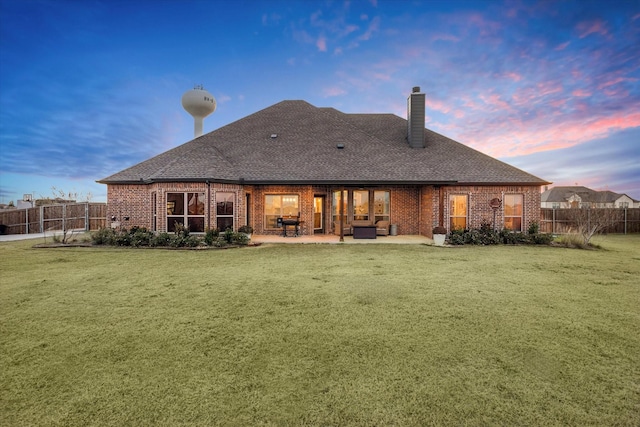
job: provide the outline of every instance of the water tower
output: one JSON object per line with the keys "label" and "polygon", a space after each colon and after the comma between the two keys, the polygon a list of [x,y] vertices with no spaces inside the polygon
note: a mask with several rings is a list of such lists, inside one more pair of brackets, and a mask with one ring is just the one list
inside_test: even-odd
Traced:
{"label": "water tower", "polygon": [[197,138],[203,134],[203,119],[207,116],[215,111],[216,107],[216,100],[208,91],[204,90],[203,86],[199,85],[184,93],[182,97],[182,105],[185,110],[194,117],[194,137]]}

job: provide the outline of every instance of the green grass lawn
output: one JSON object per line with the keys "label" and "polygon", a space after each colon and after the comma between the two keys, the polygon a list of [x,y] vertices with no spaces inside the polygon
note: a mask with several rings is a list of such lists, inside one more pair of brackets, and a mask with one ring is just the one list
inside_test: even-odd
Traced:
{"label": "green grass lawn", "polygon": [[469,247],[441,248],[418,245],[265,245],[255,248],[197,251],[100,248],[33,249],[33,241],[0,244],[0,426],[174,425],[277,426],[324,425],[417,426],[428,425],[513,425],[638,426],[640,422],[640,236],[606,236],[596,240],[604,249],[595,251],[545,247]]}

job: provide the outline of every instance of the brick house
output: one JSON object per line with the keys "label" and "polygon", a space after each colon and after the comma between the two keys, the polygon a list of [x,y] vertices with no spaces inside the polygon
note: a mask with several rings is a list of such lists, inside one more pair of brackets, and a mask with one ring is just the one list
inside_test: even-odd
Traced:
{"label": "brick house", "polygon": [[173,231],[178,223],[187,224],[192,232],[202,232],[209,228],[223,229],[251,225],[255,234],[280,234],[279,218],[298,217],[302,235],[340,233],[340,223],[346,233],[353,221],[393,225],[399,234],[432,236],[432,228],[440,224],[448,229],[479,227],[482,222],[493,222],[494,212],[489,201],[501,202],[495,213],[495,227],[526,231],[530,223],[540,220],[541,188],[545,181],[425,128],[425,95],[416,87],[408,98],[407,120],[392,114],[347,114],[331,108],[319,108],[303,101],[283,101],[101,180],[108,188],[108,216],[127,225],[144,227],[157,231]]}

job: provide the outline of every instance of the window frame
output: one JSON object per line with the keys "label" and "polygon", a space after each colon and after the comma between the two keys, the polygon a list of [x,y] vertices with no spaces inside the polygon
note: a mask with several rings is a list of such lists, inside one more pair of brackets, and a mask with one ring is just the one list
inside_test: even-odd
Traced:
{"label": "window frame", "polygon": [[[195,191],[167,191],[165,195],[166,204],[166,228],[167,232],[174,232],[176,220],[180,218],[180,223],[187,227],[191,233],[205,233],[205,216],[206,212],[205,207],[206,196],[205,192]],[[196,198],[196,209],[203,213],[190,213],[190,201],[195,196]],[[177,204],[178,200],[170,200],[172,195],[180,195],[182,207]],[[194,225],[198,225],[197,229],[192,229]],[[200,202],[202,205],[199,207]],[[199,226],[201,221],[201,227]]]}
{"label": "window frame", "polygon": [[[378,188],[360,189],[353,189],[333,190],[331,194],[331,210],[332,220],[334,224],[340,222],[339,208],[340,196],[340,192],[344,191],[344,224],[349,224],[354,220],[361,220],[363,216],[365,221],[370,221],[374,224],[381,220],[391,221],[391,190]],[[356,212],[355,195],[358,192],[367,193],[367,208],[366,213],[360,213]],[[383,212],[378,214],[376,204],[376,193],[386,193],[387,195],[383,203]]]}
{"label": "window frame", "polygon": [[[277,222],[277,218],[288,217],[297,217],[300,213],[300,195],[296,193],[270,193],[264,195],[264,230],[278,230]],[[280,198],[279,212],[271,213],[267,213],[267,206],[270,204],[266,201],[268,197]],[[286,201],[282,198],[289,197],[295,198],[295,203],[293,207],[289,207],[285,206]],[[285,212],[285,209],[289,209],[290,210]]]}
{"label": "window frame", "polygon": [[[216,226],[219,231],[225,231],[228,227],[235,231],[235,218],[237,199],[237,193],[230,191],[217,191],[215,194],[215,202]],[[220,213],[220,198],[224,195],[228,195],[231,199],[231,213]],[[230,218],[231,220],[231,227],[227,226],[223,230],[220,224],[220,219],[226,220]],[[224,201],[226,207],[227,200]]]}
{"label": "window frame", "polygon": [[[468,229],[469,200],[469,196],[466,194],[461,194],[449,194],[449,231],[459,230],[460,229],[464,230]],[[464,215],[460,215],[457,211],[458,206],[455,200],[455,199],[459,198],[464,198]],[[458,225],[456,220],[461,220],[459,219],[464,219],[464,224],[462,228]]]}
{"label": "window frame", "polygon": [[[522,232],[524,225],[524,195],[520,193],[515,193],[511,194],[505,194],[503,198],[503,224],[504,229],[514,232]],[[513,226],[509,227],[508,224],[509,223],[508,219],[514,219],[519,218],[519,229],[513,228]],[[520,204],[509,204],[507,198],[512,198],[519,197]],[[519,216],[517,212],[514,214],[508,214],[508,210],[509,208],[517,210],[518,205],[520,210]]]}

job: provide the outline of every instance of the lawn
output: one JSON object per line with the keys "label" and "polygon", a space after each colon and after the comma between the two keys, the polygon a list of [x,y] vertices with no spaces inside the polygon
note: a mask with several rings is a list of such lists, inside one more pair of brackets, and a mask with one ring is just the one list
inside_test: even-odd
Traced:
{"label": "lawn", "polygon": [[171,250],[96,248],[33,249],[34,241],[0,243],[0,426],[272,425],[277,426],[324,425],[382,426],[477,425],[640,426],[640,236],[605,236],[595,241],[604,249],[592,251],[545,247],[469,247],[441,248],[419,245],[274,245],[222,250]]}

